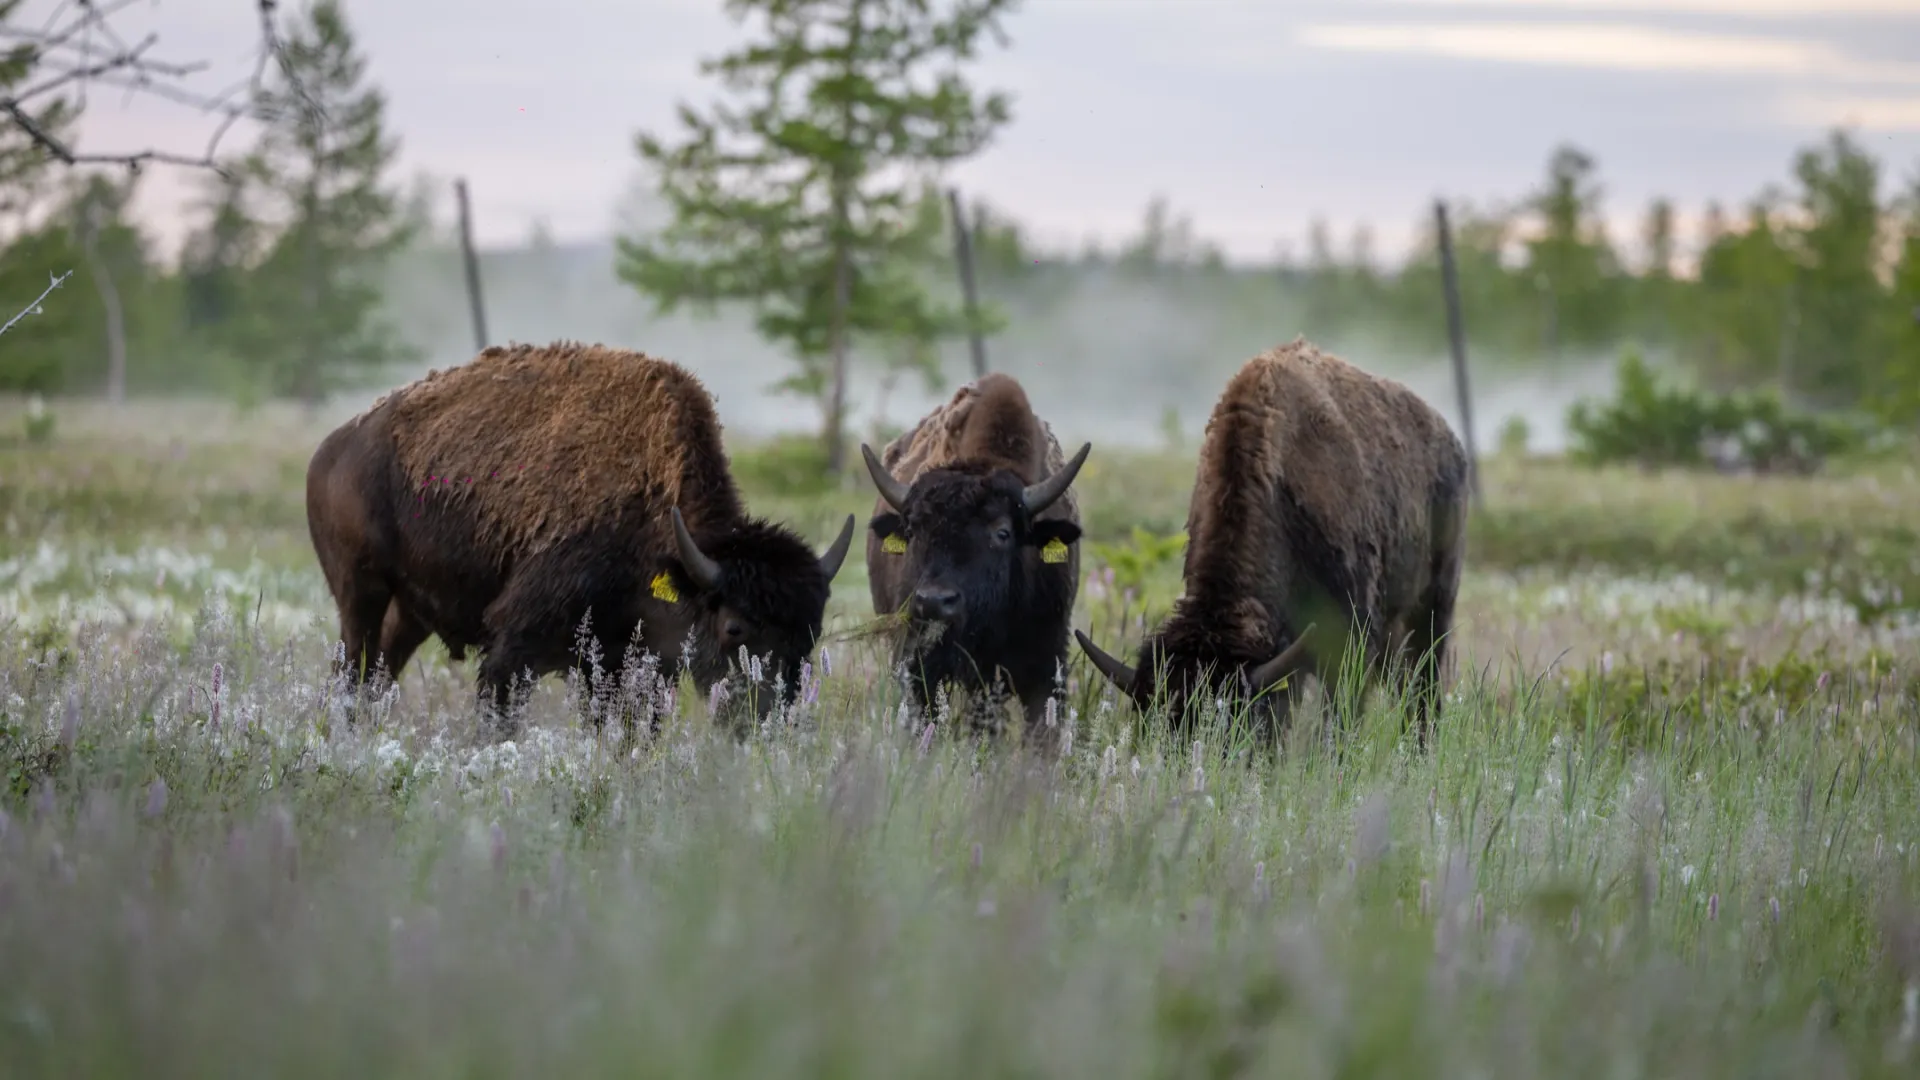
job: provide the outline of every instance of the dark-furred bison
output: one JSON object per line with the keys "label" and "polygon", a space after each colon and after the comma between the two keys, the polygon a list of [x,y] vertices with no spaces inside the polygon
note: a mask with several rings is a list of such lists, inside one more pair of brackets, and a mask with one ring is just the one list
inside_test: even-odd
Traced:
{"label": "dark-furred bison", "polygon": [[1254,357],[1230,380],[1208,420],[1189,508],[1183,594],[1168,618],[1142,643],[1133,668],[1105,653],[1077,630],[1079,644],[1102,673],[1143,708],[1161,690],[1177,724],[1194,695],[1239,700],[1258,694],[1255,717],[1270,734],[1285,721],[1300,681],[1275,689],[1289,675],[1311,673],[1328,687],[1354,643],[1365,645],[1364,686],[1373,686],[1387,663],[1397,662],[1401,688],[1415,691],[1419,746],[1424,750],[1463,566],[1469,463],[1460,442],[1437,411],[1399,382],[1370,374],[1299,339]]}
{"label": "dark-furred bison", "polygon": [[854,517],[819,557],[792,529],[747,515],[729,467],[714,404],[697,378],[673,363],[626,350],[564,342],[487,348],[470,362],[399,388],[327,436],[311,458],[307,478],[308,526],[318,558],[337,606],[350,679],[357,681],[380,666],[394,679],[428,635],[437,635],[456,659],[479,647],[481,700],[507,716],[512,680],[564,670],[577,662],[575,637],[584,617],[616,671],[631,641],[673,665],[684,661],[704,693],[727,676],[744,647],[768,685],[779,679],[785,694],[756,693],[760,717],[798,688],[801,665],[819,637],[831,583],[850,547]]}
{"label": "dark-furred bison", "polygon": [[1009,689],[1023,704],[1029,733],[1044,732],[1045,703],[1066,657],[1069,620],[1078,585],[1079,513],[1069,487],[1091,448],[1089,443],[1066,462],[1049,427],[1035,415],[1019,382],[997,372],[984,376],[885,447],[879,459],[864,443],[861,450],[879,494],[865,546],[875,613],[903,616],[894,629],[894,663],[906,665],[915,703],[925,710],[937,686],[950,682],[984,694],[969,695],[986,708],[970,711],[973,725],[997,730],[997,706]]}

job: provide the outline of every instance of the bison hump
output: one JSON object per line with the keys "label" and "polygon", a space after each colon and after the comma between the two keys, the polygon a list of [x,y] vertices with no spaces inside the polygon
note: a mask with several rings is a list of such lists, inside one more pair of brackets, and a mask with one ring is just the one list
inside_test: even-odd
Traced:
{"label": "bison hump", "polygon": [[738,518],[741,506],[727,469],[717,415],[707,391],[691,373],[673,363],[629,350],[563,343],[490,348],[466,365],[429,376],[392,395],[393,439],[402,470],[423,501],[448,500],[471,510],[485,540],[534,551],[562,535],[610,520],[639,499],[659,507],[680,506],[692,526]]}

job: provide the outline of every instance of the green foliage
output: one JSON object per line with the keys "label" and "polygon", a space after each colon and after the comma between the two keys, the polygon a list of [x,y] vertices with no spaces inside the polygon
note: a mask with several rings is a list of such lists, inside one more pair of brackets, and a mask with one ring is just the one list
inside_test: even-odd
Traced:
{"label": "green foliage", "polygon": [[1531,431],[1530,426],[1524,417],[1518,414],[1513,414],[1504,421],[1496,435],[1496,452],[1503,456],[1519,458],[1527,454]]}
{"label": "green foliage", "polygon": [[[339,0],[315,0],[284,34],[278,80],[263,88],[254,105],[266,120],[261,141],[245,159],[243,183],[217,186],[214,217],[196,253],[194,318],[205,319],[239,307],[243,317],[223,323],[219,337],[232,353],[245,358],[264,387],[314,404],[328,391],[356,384],[419,355],[401,340],[382,309],[382,269],[412,237],[396,188],[385,180],[400,147],[387,130],[385,94],[366,82],[367,69]],[[255,259],[242,261],[247,242],[264,224],[276,230]]]}
{"label": "green foliage", "polygon": [[1184,530],[1162,536],[1137,525],[1132,527],[1129,541],[1120,542],[1090,542],[1086,545],[1097,564],[1112,569],[1114,583],[1124,589],[1141,590],[1148,578],[1176,564],[1184,552],[1188,537]]}
{"label": "green foliage", "polygon": [[827,471],[825,451],[817,439],[785,436],[729,450],[732,475],[746,488],[775,492],[790,496],[820,495],[837,488],[837,478]]}
{"label": "green foliage", "polygon": [[1568,412],[1573,458],[1590,465],[1630,462],[1646,467],[1706,465],[1711,459],[1720,464],[1736,464],[1762,472],[1812,472],[1833,456],[1867,448],[1874,432],[1864,425],[1837,418],[1790,412],[1775,392],[1765,389],[1718,395],[1662,381],[1636,351],[1628,351],[1618,367],[1618,395],[1610,401],[1577,400]]}
{"label": "green foliage", "polygon": [[1004,94],[977,99],[954,65],[972,58],[981,35],[993,31],[1012,0],[959,0],[941,14],[910,0],[728,0],[727,11],[739,21],[757,13],[765,22],[764,37],[700,65],[744,98],[744,104],[703,115],[683,105],[678,116],[686,137],[676,145],[644,132],[636,143],[669,206],[672,222],[653,235],[620,237],[617,274],[668,312],[686,303],[705,309],[722,300],[748,301],[763,337],[791,347],[801,369],[780,387],[822,400],[830,463],[840,460],[845,349],[853,340],[906,343],[906,363],[925,364],[924,346],[967,330],[961,310],[934,302],[917,270],[933,257],[929,189],[889,176],[945,166],[980,151],[1010,114]]}

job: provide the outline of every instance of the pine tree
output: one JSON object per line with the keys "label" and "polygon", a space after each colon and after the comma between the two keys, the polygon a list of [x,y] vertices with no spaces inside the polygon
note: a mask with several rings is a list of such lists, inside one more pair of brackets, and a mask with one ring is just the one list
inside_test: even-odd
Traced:
{"label": "pine tree", "polygon": [[853,337],[919,341],[962,333],[968,324],[958,306],[936,304],[910,266],[924,254],[915,208],[918,176],[979,152],[1010,113],[1004,94],[978,98],[957,70],[1014,0],[955,0],[940,14],[925,0],[726,0],[726,11],[738,22],[759,14],[764,32],[752,43],[701,64],[702,74],[718,76],[746,102],[701,114],[683,104],[678,115],[686,137],[674,146],[646,132],[637,137],[637,152],[658,179],[672,222],[652,236],[620,238],[617,274],[668,312],[686,303],[708,311],[723,299],[751,302],[761,336],[790,346],[802,369],[780,387],[823,399],[827,469],[841,469],[848,352]]}
{"label": "pine tree", "polygon": [[372,371],[417,357],[382,316],[381,277],[389,259],[410,241],[413,224],[403,212],[399,187],[386,178],[398,154],[398,141],[387,134],[385,94],[367,83],[367,62],[358,52],[340,0],[315,0],[283,35],[283,67],[279,80],[263,90],[255,105],[266,126],[260,143],[247,158],[249,213],[278,233],[246,287],[250,314],[245,355],[256,364],[266,390],[292,394],[313,407],[330,391]]}
{"label": "pine tree", "polygon": [[1883,308],[1885,294],[1878,276],[1883,219],[1879,193],[1879,164],[1845,132],[1836,130],[1821,145],[1801,151],[1794,163],[1801,223],[1789,241],[1797,263],[1793,300],[1796,322],[1791,387],[1824,404],[1850,404],[1859,401],[1877,376],[1883,323],[1866,314]]}
{"label": "pine tree", "polygon": [[[37,108],[29,104],[10,105],[0,123],[0,215],[11,216],[21,212],[47,193],[54,158],[34,136],[35,131],[65,144],[79,115],[72,99],[55,95]],[[39,47],[28,39],[0,52],[0,99],[11,99],[13,92],[29,90],[41,59]],[[23,0],[0,0],[0,26],[13,26]],[[11,317],[12,311],[0,318],[0,323]]]}
{"label": "pine tree", "polygon": [[1541,222],[1541,235],[1528,243],[1528,270],[1546,291],[1552,327],[1549,352],[1562,340],[1580,344],[1599,344],[1615,333],[1619,311],[1613,288],[1618,270],[1600,218],[1601,188],[1593,179],[1598,166],[1593,158],[1575,147],[1563,146],[1555,150],[1549,162],[1547,183],[1530,201]]}

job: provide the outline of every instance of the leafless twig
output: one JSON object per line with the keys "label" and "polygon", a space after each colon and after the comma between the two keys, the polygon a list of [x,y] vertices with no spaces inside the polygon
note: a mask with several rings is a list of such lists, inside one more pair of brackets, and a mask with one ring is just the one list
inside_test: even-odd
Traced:
{"label": "leafless twig", "polygon": [[0,326],[0,335],[4,335],[16,323],[29,314],[36,313],[40,310],[41,303],[53,290],[57,288],[73,273],[70,269],[67,273],[53,277],[49,286],[37,298],[9,320],[4,326]]}
{"label": "leafless twig", "polygon": [[[61,0],[42,30],[0,25],[0,43],[13,42],[31,49],[39,80],[0,99],[0,110],[37,145],[63,164],[123,165],[135,172],[148,163],[163,163],[229,174],[218,158],[219,142],[240,118],[266,119],[259,101],[271,61],[288,84],[299,107],[317,117],[324,114],[298,81],[285,56],[285,45],[274,22],[278,0],[255,0],[261,42],[251,76],[215,94],[201,94],[177,85],[180,79],[206,69],[206,63],[173,63],[147,55],[159,39],[153,34],[131,44],[112,28],[111,17],[138,0]],[[127,97],[143,92],[222,118],[199,156],[150,148],[116,153],[81,153],[36,121],[29,105],[62,92],[71,94],[77,107],[84,105],[89,84],[125,89]]]}

